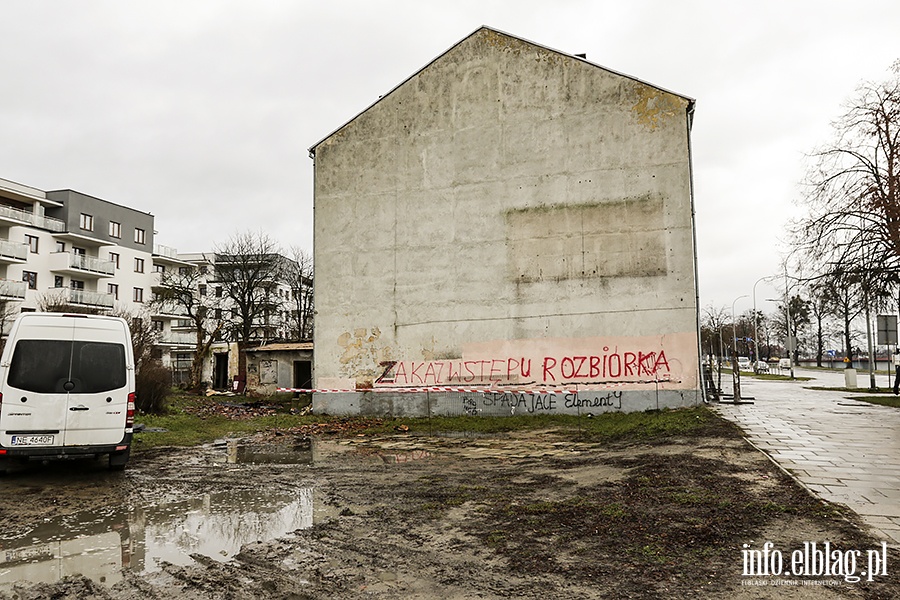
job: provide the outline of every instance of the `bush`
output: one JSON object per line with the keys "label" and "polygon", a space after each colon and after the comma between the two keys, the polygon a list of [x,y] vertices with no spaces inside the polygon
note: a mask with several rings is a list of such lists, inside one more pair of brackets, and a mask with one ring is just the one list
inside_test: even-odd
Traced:
{"label": "bush", "polygon": [[157,359],[144,362],[136,376],[136,391],[137,395],[136,408],[140,413],[163,414],[166,408],[166,400],[171,392],[172,382],[172,372],[161,364]]}

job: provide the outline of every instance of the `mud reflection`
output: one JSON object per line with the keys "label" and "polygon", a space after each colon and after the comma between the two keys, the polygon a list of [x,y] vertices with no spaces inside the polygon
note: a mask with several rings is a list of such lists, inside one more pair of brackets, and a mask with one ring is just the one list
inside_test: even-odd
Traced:
{"label": "mud reflection", "polygon": [[303,488],[290,493],[276,493],[257,491],[237,491],[205,495],[198,498],[141,508],[130,512],[123,510],[88,511],[48,521],[23,535],[8,539],[0,539],[0,591],[9,591],[15,583],[52,583],[68,575],[81,574],[97,582],[111,585],[123,579],[122,569],[149,572],[159,570],[163,561],[181,565],[192,564],[191,554],[198,554],[220,561],[229,560],[245,543],[275,539],[295,530],[312,527],[314,520],[312,488]]}
{"label": "mud reflection", "polygon": [[313,464],[313,441],[309,438],[298,438],[291,444],[249,444],[234,440],[228,440],[226,450],[226,462],[233,464]]}

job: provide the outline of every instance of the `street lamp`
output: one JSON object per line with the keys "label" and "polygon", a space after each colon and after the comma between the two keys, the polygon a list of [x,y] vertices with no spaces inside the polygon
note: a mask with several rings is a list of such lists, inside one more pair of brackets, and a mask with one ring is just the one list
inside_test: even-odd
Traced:
{"label": "street lamp", "polygon": [[735,309],[735,305],[737,301],[743,298],[750,297],[747,295],[742,295],[735,299],[732,305],[732,319],[733,337],[732,360],[736,360],[734,355],[737,351],[736,338],[736,326]]}
{"label": "street lamp", "polygon": [[753,302],[753,312],[754,334],[754,372],[757,372],[757,364],[760,359],[759,355],[758,340],[759,339],[758,332],[758,319],[755,296],[756,287],[760,282],[773,279],[776,276],[767,276],[762,278],[761,278],[754,283],[752,296]]}

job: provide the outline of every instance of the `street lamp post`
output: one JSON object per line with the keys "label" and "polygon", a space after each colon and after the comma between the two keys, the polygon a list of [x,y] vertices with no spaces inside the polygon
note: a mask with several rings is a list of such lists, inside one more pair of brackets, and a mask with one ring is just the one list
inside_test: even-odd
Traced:
{"label": "street lamp post", "polygon": [[733,394],[734,402],[737,403],[741,401],[740,388],[740,376],[739,367],[736,354],[737,353],[736,330],[735,305],[738,300],[748,297],[747,295],[742,295],[735,299],[732,305],[732,322],[733,336],[732,359],[733,381]]}
{"label": "street lamp post", "polygon": [[788,348],[788,356],[790,367],[790,379],[794,380],[795,376],[794,371],[794,362],[792,352],[796,351],[796,338],[791,336],[791,322],[790,307],[789,284],[786,266],[785,269],[785,298],[786,320],[787,337],[786,344]]}
{"label": "street lamp post", "polygon": [[758,333],[758,319],[755,296],[756,287],[760,282],[773,279],[775,276],[767,276],[762,278],[761,278],[754,283],[752,296],[753,302],[754,341],[754,372],[757,372],[757,364],[760,360],[758,342],[759,338]]}

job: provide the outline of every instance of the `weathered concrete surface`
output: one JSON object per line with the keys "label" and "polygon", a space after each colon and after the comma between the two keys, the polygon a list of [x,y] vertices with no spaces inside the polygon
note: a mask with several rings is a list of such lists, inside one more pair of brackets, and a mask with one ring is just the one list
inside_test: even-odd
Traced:
{"label": "weathered concrete surface", "polygon": [[[421,70],[315,147],[316,388],[350,388],[373,385],[384,372],[384,361],[461,359],[465,344],[522,340],[657,336],[661,345],[671,334],[696,337],[697,324],[689,140],[691,100],[586,62],[483,27]],[[694,376],[682,386],[665,382],[662,395],[681,405],[685,387],[698,399],[699,387]],[[697,351],[670,356],[686,372],[697,373]]]}

